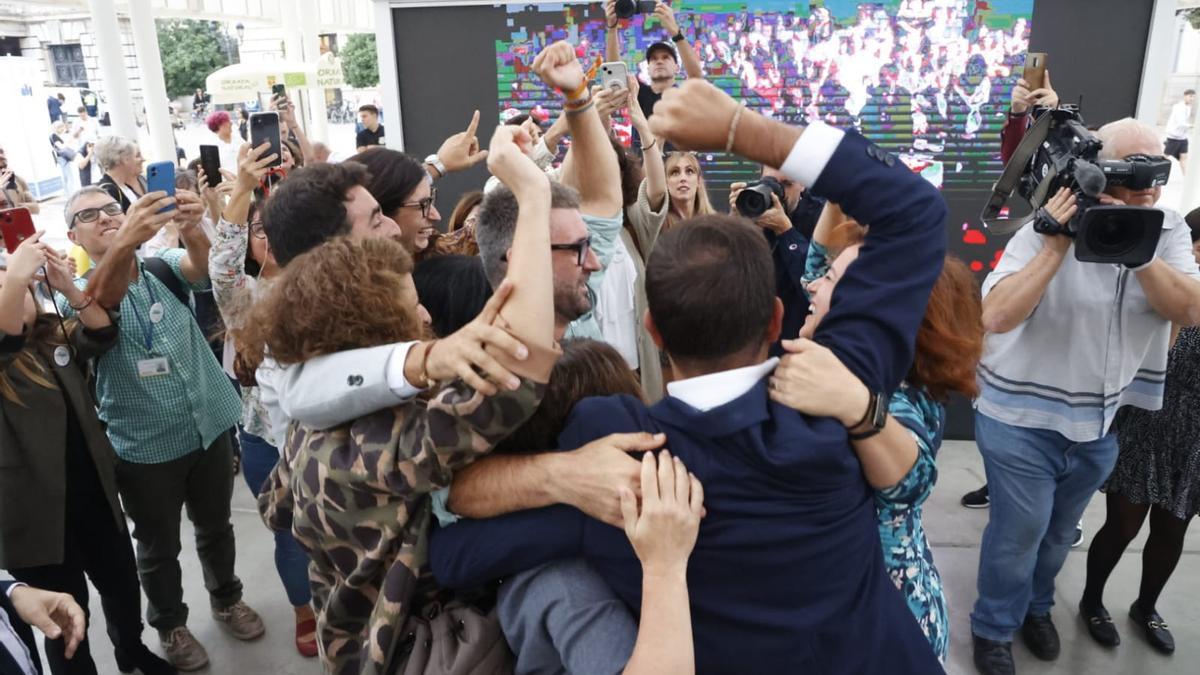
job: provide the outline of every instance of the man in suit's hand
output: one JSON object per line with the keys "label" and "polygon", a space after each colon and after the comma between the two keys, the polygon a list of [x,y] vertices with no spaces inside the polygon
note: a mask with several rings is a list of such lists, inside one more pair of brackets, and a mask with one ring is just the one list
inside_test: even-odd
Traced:
{"label": "man in suit's hand", "polygon": [[66,636],[65,657],[71,659],[86,634],[86,621],[84,612],[70,595],[38,589],[24,585],[17,585],[12,588],[10,599],[20,619],[39,630],[49,639],[56,639]]}

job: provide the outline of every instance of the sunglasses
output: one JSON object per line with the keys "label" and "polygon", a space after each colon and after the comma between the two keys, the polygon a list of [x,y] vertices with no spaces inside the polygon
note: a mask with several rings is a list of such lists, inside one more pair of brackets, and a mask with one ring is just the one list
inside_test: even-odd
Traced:
{"label": "sunglasses", "polygon": [[[578,266],[583,267],[591,250],[592,242],[590,237],[582,241],[569,244],[550,244],[551,251],[573,251],[576,255]],[[502,262],[508,262],[507,253],[503,253],[501,257]]]}
{"label": "sunglasses", "polygon": [[415,202],[409,202],[400,204],[400,208],[410,208],[419,207],[423,218],[429,219],[429,212],[433,205],[436,198],[437,190],[435,188],[431,190],[430,196]]}
{"label": "sunglasses", "polygon": [[111,202],[101,207],[96,207],[83,209],[75,213],[72,219],[72,226],[76,223],[91,223],[97,221],[101,213],[110,216],[122,215],[123,211],[120,205],[115,202]]}

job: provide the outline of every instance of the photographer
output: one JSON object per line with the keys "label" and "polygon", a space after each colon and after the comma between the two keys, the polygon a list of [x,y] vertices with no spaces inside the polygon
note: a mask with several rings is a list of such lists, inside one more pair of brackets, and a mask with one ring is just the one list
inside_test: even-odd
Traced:
{"label": "photographer", "polygon": [[36,199],[31,193],[27,183],[10,168],[4,149],[0,146],[0,194],[3,198],[3,203],[0,207],[5,208],[23,207],[28,209],[32,215],[39,213],[40,207]]}
{"label": "photographer", "polygon": [[[1152,410],[1161,407],[1171,321],[1188,326],[1200,322],[1200,273],[1192,256],[1189,233],[1178,214],[1167,212],[1152,261],[1132,269],[1121,265],[1087,263],[1076,260],[1071,236],[1038,234],[1029,224],[1015,234],[983,287],[983,323],[989,333],[978,373],[981,391],[977,404],[976,437],[985,465],[993,511],[980,550],[979,595],[972,616],[976,668],[983,674],[1014,672],[1010,640],[1019,627],[1030,650],[1043,661],[1056,659],[1061,645],[1049,612],[1054,602],[1054,582],[1074,537],[1076,524],[1091,496],[1110,474],[1117,456],[1116,436],[1109,431],[1117,411],[1123,404]],[[1164,149],[1154,129],[1130,118],[1102,126],[1097,135],[1103,144],[1100,160],[1161,156]],[[1158,201],[1161,187],[1135,190],[1111,184],[1100,198],[1101,203],[1151,207]],[[1066,224],[1078,210],[1072,192],[1061,190],[1045,204],[1045,216]]]}
{"label": "photographer", "polygon": [[[782,333],[782,339],[795,339],[807,315],[808,304],[803,282],[810,238],[820,215],[823,201],[810,195],[804,186],[771,167],[762,166],[762,180],[752,185],[742,182],[730,184],[730,214],[747,216],[761,227],[770,246],[775,267],[776,295],[783,303],[785,310]],[[738,203],[746,188],[767,188],[770,193],[770,208],[763,212],[752,208],[748,214]],[[782,355],[782,346],[778,342],[772,346],[771,355]]]}

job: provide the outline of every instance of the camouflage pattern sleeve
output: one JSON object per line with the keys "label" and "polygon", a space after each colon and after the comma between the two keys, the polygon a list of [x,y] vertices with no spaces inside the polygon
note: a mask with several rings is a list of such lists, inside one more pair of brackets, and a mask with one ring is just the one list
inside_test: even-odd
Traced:
{"label": "camouflage pattern sleeve", "polygon": [[428,402],[426,414],[411,416],[404,423],[405,429],[391,437],[397,441],[395,475],[388,479],[388,486],[403,493],[412,491],[425,493],[449,486],[453,471],[466,465],[490,451],[494,446],[521,426],[535,412],[546,386],[524,378],[521,387],[515,391],[503,391],[492,397],[485,397],[459,381],[447,385]]}
{"label": "camouflage pattern sleeve", "polygon": [[257,505],[260,515],[268,529],[278,532],[292,532],[294,499],[292,492],[290,458],[285,452],[281,452],[281,459],[275,465],[257,499]]}

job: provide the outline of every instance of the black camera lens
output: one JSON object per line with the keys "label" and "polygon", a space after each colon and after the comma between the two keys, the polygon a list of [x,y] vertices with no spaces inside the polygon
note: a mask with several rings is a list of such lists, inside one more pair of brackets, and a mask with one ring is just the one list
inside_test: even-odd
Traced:
{"label": "black camera lens", "polygon": [[622,19],[630,19],[637,13],[637,4],[635,0],[617,0],[615,4],[615,11],[617,16]]}
{"label": "black camera lens", "polygon": [[1086,245],[1096,254],[1107,257],[1120,258],[1136,248],[1142,239],[1142,229],[1136,221],[1132,222],[1121,213],[1104,213],[1099,217],[1092,219],[1085,233]]}
{"label": "black camera lens", "polygon": [[744,216],[751,219],[756,219],[772,207],[771,195],[772,191],[770,187],[760,183],[745,189],[738,196],[735,203],[737,211]]}

